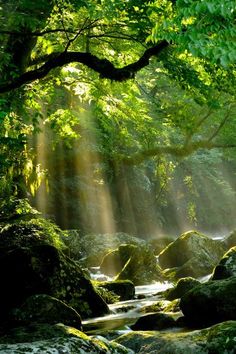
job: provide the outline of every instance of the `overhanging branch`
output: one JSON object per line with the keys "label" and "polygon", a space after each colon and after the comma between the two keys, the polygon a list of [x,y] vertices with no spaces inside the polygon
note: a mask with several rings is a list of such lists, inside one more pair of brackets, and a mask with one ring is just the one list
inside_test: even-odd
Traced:
{"label": "overhanging branch", "polygon": [[91,69],[99,73],[102,78],[106,78],[115,81],[124,81],[133,78],[137,72],[149,64],[150,57],[157,55],[163,51],[169,44],[165,39],[155,46],[151,48],[146,49],[142,56],[135,62],[131,64],[127,65],[122,68],[116,68],[113,63],[106,59],[101,59],[94,55],[90,53],[76,52],[64,52],[53,58],[51,58],[40,67],[34,70],[29,71],[24,73],[18,77],[4,84],[0,85],[0,93],[8,92],[29,83],[42,78],[46,76],[51,70],[65,65],[74,62],[80,63],[85,65]]}
{"label": "overhanging branch", "polygon": [[172,145],[162,146],[158,146],[152,149],[144,150],[127,157],[126,155],[120,155],[118,158],[119,161],[127,165],[136,165],[141,163],[150,158],[161,155],[171,155],[176,157],[183,158],[188,156],[200,149],[204,149],[208,150],[215,149],[223,149],[236,148],[236,144],[219,144],[211,142],[207,140],[197,142],[187,145],[189,146]]}

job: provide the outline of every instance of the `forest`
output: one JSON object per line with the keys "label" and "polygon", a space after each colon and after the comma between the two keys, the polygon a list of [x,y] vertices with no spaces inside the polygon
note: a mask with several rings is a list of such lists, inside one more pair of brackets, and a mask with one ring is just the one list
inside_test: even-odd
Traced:
{"label": "forest", "polygon": [[[2,291],[0,297],[0,353],[123,353],[230,354],[235,352],[236,325],[236,111],[236,3],[232,0],[0,0],[0,275]],[[145,301],[150,298],[149,308]]]}

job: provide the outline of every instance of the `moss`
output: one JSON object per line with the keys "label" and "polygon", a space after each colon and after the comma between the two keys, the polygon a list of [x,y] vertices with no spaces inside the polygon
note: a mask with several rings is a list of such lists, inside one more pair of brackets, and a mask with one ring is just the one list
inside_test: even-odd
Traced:
{"label": "moss", "polygon": [[120,296],[116,295],[113,291],[109,291],[108,289],[101,287],[103,286],[99,286],[95,288],[97,292],[103,299],[107,304],[112,304],[118,302],[120,300]]}
{"label": "moss", "polygon": [[[163,280],[163,276],[159,267],[155,256],[150,248],[146,246],[134,246],[129,250],[131,250],[130,257],[124,265],[120,273],[116,276],[115,280],[125,280],[127,279],[132,281],[136,285],[143,285],[153,281],[158,281]],[[125,250],[125,246],[123,247]],[[123,248],[122,252],[124,252]]]}
{"label": "moss", "polygon": [[[21,328],[21,336],[19,336],[19,328],[4,338],[7,341],[6,344],[0,344],[0,354],[10,354],[14,353],[18,354],[22,353],[26,354],[34,352],[38,354],[45,353],[76,353],[81,354],[90,353],[103,354],[107,353],[114,354],[128,354],[128,350],[121,346],[115,343],[110,343],[102,338],[94,339],[89,337],[85,334],[71,327],[67,327],[61,324],[58,324],[53,326],[45,325],[36,325],[33,327]],[[0,342],[3,343],[3,339],[1,336]],[[18,337],[16,333],[16,332],[18,332]]]}
{"label": "moss", "polygon": [[65,250],[66,248],[62,240],[63,231],[53,223],[47,219],[41,218],[32,218],[29,220],[13,220],[11,223],[3,224],[0,233],[0,247],[32,247],[33,245],[46,244],[52,245],[61,250]]}
{"label": "moss", "polygon": [[236,277],[232,277],[223,280],[211,281],[199,285],[191,290],[182,297],[180,303],[180,307],[189,325],[200,327],[211,325],[220,322],[230,320],[236,320]]}
{"label": "moss", "polygon": [[212,279],[214,280],[225,279],[232,276],[236,276],[236,247],[232,247],[229,251],[224,254],[218,265],[215,268],[213,272]]}
{"label": "moss", "polygon": [[160,265],[163,269],[170,268],[169,276],[177,278],[187,277],[188,276],[197,277],[205,275],[210,273],[214,267],[219,261],[224,252],[224,249],[221,242],[216,240],[213,240],[204,235],[194,231],[190,231],[183,234],[177,239],[166,247],[159,255],[159,261]]}
{"label": "moss", "polygon": [[181,297],[190,290],[200,284],[200,282],[195,279],[191,277],[186,277],[178,280],[174,288],[167,289],[164,294],[165,298],[168,300],[173,300]]}
{"label": "moss", "polygon": [[186,354],[184,353],[193,354],[235,354],[236,325],[236,321],[228,321],[206,329],[183,333],[178,333],[174,332],[170,333],[159,332],[155,331],[151,332],[135,332],[126,334],[119,337],[115,341],[132,349],[137,353],[151,353]]}

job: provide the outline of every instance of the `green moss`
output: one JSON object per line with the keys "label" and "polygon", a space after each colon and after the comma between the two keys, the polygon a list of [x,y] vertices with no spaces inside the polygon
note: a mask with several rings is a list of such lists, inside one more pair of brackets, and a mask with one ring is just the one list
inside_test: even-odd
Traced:
{"label": "green moss", "polygon": [[34,245],[45,244],[53,245],[58,249],[65,250],[66,248],[62,240],[63,231],[53,223],[47,219],[39,218],[32,218],[29,220],[13,220],[11,223],[3,224],[0,233],[0,246],[16,247],[20,247],[22,246],[26,247],[30,247]]}
{"label": "green moss", "polygon": [[112,304],[118,302],[120,300],[120,296],[116,295],[113,291],[110,291],[105,288],[99,286],[95,288],[97,293],[100,295],[107,304]]}

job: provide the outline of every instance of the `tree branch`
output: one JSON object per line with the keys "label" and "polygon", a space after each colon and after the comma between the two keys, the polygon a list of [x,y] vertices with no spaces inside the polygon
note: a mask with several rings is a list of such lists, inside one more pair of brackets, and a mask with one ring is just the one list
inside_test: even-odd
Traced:
{"label": "tree branch", "polygon": [[22,32],[16,31],[14,31],[0,30],[0,34],[6,35],[10,35],[18,37],[23,37],[27,36],[38,37],[43,36],[46,34],[56,33],[60,32],[74,34],[77,32],[75,31],[69,30],[61,28],[57,28],[59,29],[50,29],[38,32],[37,31],[33,32],[21,31]]}
{"label": "tree branch", "polygon": [[155,46],[150,48],[146,49],[142,56],[135,62],[131,64],[127,65],[122,68],[116,68],[113,63],[106,59],[101,59],[94,55],[90,53],[76,52],[64,52],[55,57],[51,57],[45,64],[38,68],[24,73],[18,77],[4,84],[0,85],[0,93],[5,93],[20,87],[31,82],[45,77],[51,70],[65,65],[74,62],[80,63],[85,65],[95,71],[99,73],[101,77],[116,81],[124,81],[129,79],[134,78],[135,74],[144,67],[148,65],[151,57],[157,55],[170,45],[165,39]]}
{"label": "tree branch", "polygon": [[236,144],[221,144],[213,143],[207,140],[195,142],[187,146],[173,145],[162,146],[158,146],[152,149],[144,150],[134,154],[128,157],[125,155],[121,155],[116,158],[120,161],[127,165],[134,165],[139,164],[145,161],[146,159],[154,157],[159,155],[168,154],[176,157],[183,158],[188,156],[200,149],[204,149],[208,150],[215,149],[221,149],[236,148]]}
{"label": "tree branch", "polygon": [[219,133],[220,131],[223,127],[230,116],[230,111],[229,109],[225,116],[223,120],[221,122],[218,127],[208,140],[209,142],[213,140]]}

